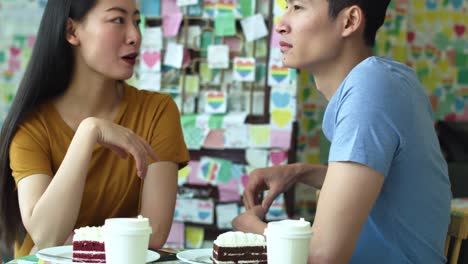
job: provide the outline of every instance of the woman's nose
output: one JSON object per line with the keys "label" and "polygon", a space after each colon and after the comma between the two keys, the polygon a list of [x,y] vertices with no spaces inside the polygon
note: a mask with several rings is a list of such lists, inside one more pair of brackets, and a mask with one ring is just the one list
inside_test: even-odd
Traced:
{"label": "woman's nose", "polygon": [[141,40],[141,33],[137,24],[136,26],[132,25],[129,30],[129,31],[127,35],[127,44],[134,46],[138,46],[140,44]]}

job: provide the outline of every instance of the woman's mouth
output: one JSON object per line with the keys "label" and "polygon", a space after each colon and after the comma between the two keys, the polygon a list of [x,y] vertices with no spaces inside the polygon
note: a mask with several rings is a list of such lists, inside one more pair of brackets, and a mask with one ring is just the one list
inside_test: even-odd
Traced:
{"label": "woman's mouth", "polygon": [[136,59],[138,55],[137,53],[131,53],[126,55],[122,57],[121,57],[125,62],[132,66],[134,66],[136,63]]}

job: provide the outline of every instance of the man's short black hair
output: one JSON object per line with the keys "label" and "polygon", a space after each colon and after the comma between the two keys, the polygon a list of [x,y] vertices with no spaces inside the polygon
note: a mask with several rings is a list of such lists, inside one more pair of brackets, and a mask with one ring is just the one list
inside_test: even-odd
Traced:
{"label": "man's short black hair", "polygon": [[369,46],[373,47],[375,43],[375,38],[377,30],[382,26],[385,19],[387,7],[388,7],[390,0],[328,0],[329,4],[329,14],[331,18],[336,18],[340,12],[345,8],[350,6],[355,5],[359,6],[362,10],[364,14],[365,18],[364,36],[365,44]]}

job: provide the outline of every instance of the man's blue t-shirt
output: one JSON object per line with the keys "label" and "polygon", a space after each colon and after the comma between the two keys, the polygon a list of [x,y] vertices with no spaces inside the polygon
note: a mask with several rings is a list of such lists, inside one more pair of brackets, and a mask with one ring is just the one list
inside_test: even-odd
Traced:
{"label": "man's blue t-shirt", "polygon": [[443,248],[450,218],[450,206],[451,194],[446,162],[443,158],[434,128],[431,105],[413,70],[405,65],[386,58],[370,57],[361,62],[351,71],[332,97],[327,107],[323,122],[324,133],[331,142],[329,162],[351,161],[365,165],[383,174],[385,178],[384,184],[359,237],[357,245],[350,263],[366,264],[371,263],[383,264],[388,263],[402,264],[407,263],[445,263]]}

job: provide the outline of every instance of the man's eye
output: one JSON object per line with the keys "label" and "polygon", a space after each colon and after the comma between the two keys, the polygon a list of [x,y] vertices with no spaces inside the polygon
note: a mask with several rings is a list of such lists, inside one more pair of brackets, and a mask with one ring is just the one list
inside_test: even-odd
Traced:
{"label": "man's eye", "polygon": [[135,23],[136,25],[140,25],[141,24],[141,20],[136,20]]}
{"label": "man's eye", "polygon": [[302,8],[301,6],[295,5],[293,6],[294,10],[298,10]]}

